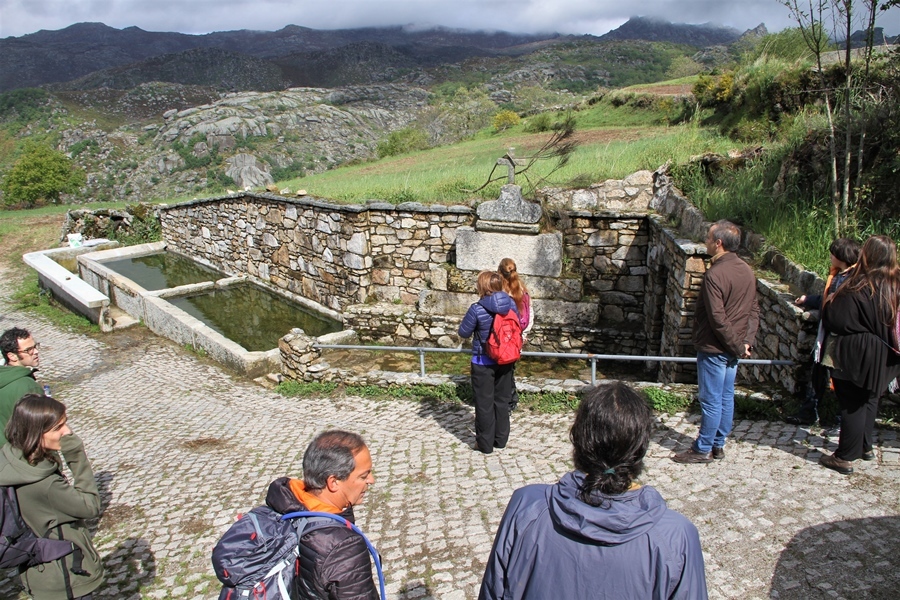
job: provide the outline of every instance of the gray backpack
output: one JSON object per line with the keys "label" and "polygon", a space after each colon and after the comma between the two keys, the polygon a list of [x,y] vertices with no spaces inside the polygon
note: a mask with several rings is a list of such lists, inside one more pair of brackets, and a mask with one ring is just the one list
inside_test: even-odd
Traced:
{"label": "gray backpack", "polygon": [[212,562],[214,570],[223,587],[218,600],[298,600],[298,590],[296,580],[299,575],[299,539],[306,533],[324,527],[339,526],[338,522],[325,518],[299,518],[286,520],[277,512],[266,506],[260,506],[241,516],[225,533],[213,549]]}

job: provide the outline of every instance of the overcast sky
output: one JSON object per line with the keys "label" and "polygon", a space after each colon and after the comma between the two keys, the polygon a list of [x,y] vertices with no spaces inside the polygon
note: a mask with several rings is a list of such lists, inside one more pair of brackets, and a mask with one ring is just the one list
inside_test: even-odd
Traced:
{"label": "overcast sky", "polygon": [[[633,16],[653,16],[677,23],[714,23],[733,27],[742,31],[764,22],[770,33],[792,25],[788,10],[777,0],[647,0],[637,3],[618,0],[230,0],[0,0],[0,37],[18,36],[44,29],[57,30],[79,22],[101,22],[116,28],[135,26],[148,31],[198,33],[243,29],[274,31],[291,24],[318,29],[330,29],[393,25],[432,26],[484,30],[500,30],[519,33],[551,32],[600,35],[619,26]],[[900,13],[895,11],[879,21],[890,35],[900,33]]]}

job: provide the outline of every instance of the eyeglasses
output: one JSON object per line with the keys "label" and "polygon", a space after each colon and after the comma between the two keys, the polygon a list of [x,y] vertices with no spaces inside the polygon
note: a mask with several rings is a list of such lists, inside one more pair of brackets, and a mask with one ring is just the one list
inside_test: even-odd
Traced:
{"label": "eyeglasses", "polygon": [[40,343],[35,343],[34,345],[23,349],[17,350],[17,353],[23,354],[34,355],[40,348]]}

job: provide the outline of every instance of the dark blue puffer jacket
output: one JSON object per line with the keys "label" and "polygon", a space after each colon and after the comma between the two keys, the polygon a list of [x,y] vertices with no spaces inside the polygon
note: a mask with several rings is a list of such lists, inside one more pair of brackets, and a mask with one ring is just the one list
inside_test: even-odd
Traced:
{"label": "dark blue puffer jacket", "polygon": [[474,335],[472,343],[473,354],[472,363],[486,365],[493,365],[497,363],[486,355],[482,344],[489,336],[495,313],[504,315],[511,310],[516,311],[514,300],[506,293],[501,291],[482,298],[476,303],[470,306],[459,327],[458,334],[464,339]]}
{"label": "dark blue puffer jacket", "polygon": [[554,485],[529,485],[514,492],[499,526],[483,580],[479,600],[543,600],[553,598],[572,600],[704,600],[708,598],[703,557],[697,529],[687,518],[667,508],[665,502],[655,489],[646,486],[607,498],[603,507],[590,506],[579,499],[578,491],[585,474],[573,470]]}

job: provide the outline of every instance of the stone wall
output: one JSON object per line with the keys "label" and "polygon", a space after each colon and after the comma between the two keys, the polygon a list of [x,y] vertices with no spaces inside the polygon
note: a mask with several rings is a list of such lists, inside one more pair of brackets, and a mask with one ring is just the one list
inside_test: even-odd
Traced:
{"label": "stone wall", "polygon": [[[176,251],[198,258],[231,274],[245,273],[341,312],[347,329],[353,329],[362,343],[456,347],[462,343],[454,332],[474,297],[475,268],[459,269],[457,235],[477,233],[479,215],[471,207],[370,202],[362,206],[337,205],[313,199],[248,193],[187,203],[163,209],[161,218],[165,238]],[[563,351],[693,357],[691,330],[697,294],[707,266],[703,239],[710,223],[674,188],[662,169],[654,174],[640,173],[620,182],[605,182],[584,190],[545,190],[539,195],[544,215],[531,233],[548,232],[562,240],[559,276],[525,275],[537,320],[525,350]],[[758,284],[762,321],[754,358],[806,361],[814,334],[816,316],[797,310],[787,287],[761,280]],[[793,392],[805,376],[804,367],[743,366],[739,376],[747,383],[777,384]],[[659,381],[695,382],[695,366],[689,363],[661,363],[657,365]],[[745,231],[743,254],[761,249],[764,239]],[[519,238],[510,232],[509,255],[515,257]],[[486,232],[502,232],[501,222]]]}
{"label": "stone wall", "polygon": [[[343,314],[346,327],[356,330],[363,343],[430,344],[448,347],[461,344],[454,332],[469,305],[475,301],[475,271],[455,267],[456,235],[461,228],[470,228],[475,217],[470,207],[371,202],[363,206],[336,205],[309,198],[289,198],[271,194],[243,194],[193,201],[162,209],[161,220],[164,236],[172,250],[193,257],[233,275],[244,273]],[[556,207],[547,215],[548,227],[560,233],[564,257],[564,272],[558,277],[524,276],[533,299],[536,324],[529,341],[529,349],[639,354],[647,344],[643,323],[648,238],[645,214],[634,212],[622,215],[606,211],[567,211]],[[645,207],[650,193],[645,185],[615,195],[628,201],[640,196]],[[548,194],[546,202],[559,207],[558,197]],[[514,243],[505,251],[516,257]],[[601,189],[616,190],[609,182]]]}
{"label": "stone wall", "polygon": [[[678,237],[678,232],[664,226],[662,219],[653,216],[649,220],[650,246],[646,265],[650,273],[648,284],[652,289],[648,290],[644,305],[645,328],[650,342],[647,353],[662,356],[695,356],[691,336],[691,330],[696,302],[702,277],[706,269],[704,258],[706,250],[705,245],[695,243],[691,240]],[[685,363],[659,362],[658,371],[660,381],[677,382],[695,381],[696,369],[693,364]]]}
{"label": "stone wall", "polygon": [[[767,250],[758,264],[750,257],[765,247],[765,240],[752,231],[742,230],[742,247],[739,252],[757,271],[757,297],[760,313],[760,325],[752,359],[794,361],[794,366],[743,365],[739,370],[739,382],[781,387],[790,392],[796,392],[808,381],[812,349],[815,339],[819,314],[799,309],[792,301],[798,294],[820,291],[824,283],[816,275],[794,264],[776,251]],[[673,186],[663,167],[654,174],[654,197],[649,206],[661,215],[651,219],[651,248],[648,257],[648,265],[658,281],[666,280],[664,307],[653,307],[655,297],[660,302],[658,293],[649,293],[646,303],[648,323],[662,315],[662,329],[660,337],[660,354],[664,356],[692,356],[696,354],[691,342],[691,328],[699,286],[708,264],[704,245],[690,241],[704,239],[711,223]],[[659,381],[689,382],[697,380],[694,364],[662,363],[659,375]],[[770,281],[758,273],[759,268],[772,268],[789,282]],[[678,228],[665,228],[663,222],[678,223]]]}
{"label": "stone wall", "polygon": [[[345,328],[354,330],[362,343],[371,344],[422,346],[451,348],[462,346],[469,347],[469,342],[464,342],[456,333],[465,311],[453,314],[422,312],[411,306],[377,303],[350,306],[343,315]],[[641,354],[647,344],[646,336],[640,328],[625,329],[614,326],[586,326],[579,323],[590,321],[597,313],[596,306],[583,303],[591,313],[587,318],[574,318],[567,322],[544,322],[530,333],[523,348],[527,351],[565,352],[616,354]],[[547,315],[553,308],[546,302],[535,300],[535,313]],[[472,293],[467,295],[467,307],[478,298]],[[555,317],[552,321],[563,321]]]}
{"label": "stone wall", "polygon": [[472,211],[467,207],[454,207],[373,203],[364,206],[331,204],[307,198],[296,199],[267,194],[248,193],[188,202],[163,209],[161,215],[162,233],[173,250],[199,259],[231,275],[244,273],[340,312],[352,304],[380,300],[414,303],[423,288],[442,285],[444,271],[439,268],[453,248],[456,228],[472,223]]}

